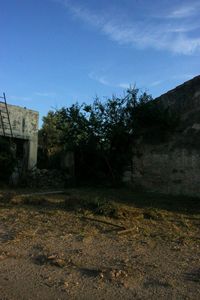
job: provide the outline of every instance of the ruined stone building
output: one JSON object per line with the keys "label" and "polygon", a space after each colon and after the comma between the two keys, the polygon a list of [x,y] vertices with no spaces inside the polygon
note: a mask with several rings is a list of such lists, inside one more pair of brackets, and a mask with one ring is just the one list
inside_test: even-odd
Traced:
{"label": "ruined stone building", "polygon": [[193,196],[200,196],[200,76],[197,76],[154,100],[175,112],[180,116],[179,124],[175,131],[171,134],[167,140],[155,143],[147,143],[142,138],[138,140],[134,146],[134,151],[132,171],[125,175],[127,175],[132,184],[139,186],[149,191],[173,194],[181,194]]}
{"label": "ruined stone building", "polygon": [[[38,136],[38,120],[39,116],[38,112],[17,106],[13,105],[7,105],[8,110],[9,114],[12,131],[12,145],[14,145],[15,155],[21,166],[24,170],[28,169],[32,169],[37,163],[37,158]],[[2,127],[2,122],[0,119],[0,136],[3,136],[8,139],[10,138],[10,133],[9,124],[3,126]],[[3,112],[5,109],[5,104],[0,102],[0,112]]]}

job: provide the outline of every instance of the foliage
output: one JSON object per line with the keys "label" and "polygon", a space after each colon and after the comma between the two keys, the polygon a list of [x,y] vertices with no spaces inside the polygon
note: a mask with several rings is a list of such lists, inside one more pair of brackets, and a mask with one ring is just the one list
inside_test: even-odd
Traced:
{"label": "foliage", "polygon": [[40,144],[44,150],[49,155],[61,151],[73,151],[75,155],[75,170],[76,178],[82,180],[92,179],[110,181],[117,183],[121,180],[123,172],[127,166],[131,164],[133,142],[138,136],[143,135],[146,129],[150,127],[154,128],[158,128],[163,132],[168,131],[172,126],[172,119],[168,110],[160,106],[146,93],[139,93],[139,90],[135,88],[130,88],[124,98],[113,97],[103,102],[96,98],[93,103],[89,105],[84,103],[82,104],[75,103],[69,107],[64,107],[54,112],[50,111],[47,116],[43,119],[43,126],[40,132]]}
{"label": "foliage", "polygon": [[169,134],[172,133],[179,123],[179,115],[168,107],[165,107],[163,104],[153,100],[152,101],[148,101],[141,99],[140,103],[136,107],[134,112],[135,126],[136,136],[142,136],[146,143],[151,143],[155,142],[157,143],[165,141]]}

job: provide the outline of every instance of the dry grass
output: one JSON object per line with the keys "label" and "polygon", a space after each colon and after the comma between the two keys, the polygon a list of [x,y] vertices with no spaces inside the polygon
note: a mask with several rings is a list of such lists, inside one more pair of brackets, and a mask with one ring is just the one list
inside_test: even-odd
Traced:
{"label": "dry grass", "polygon": [[[92,189],[70,190],[62,194],[34,195],[24,195],[8,193],[5,192],[0,194],[0,219],[9,226],[10,236],[10,240],[15,240],[21,236],[33,237],[43,228],[50,230],[55,222],[61,229],[66,223],[64,220],[66,211],[72,211],[75,213],[74,218],[79,218],[82,216],[93,216],[98,215],[98,218],[109,221],[113,220],[125,228],[136,228],[131,234],[149,236],[161,239],[170,239],[177,238],[182,241],[187,242],[198,239],[199,211],[199,204],[196,199],[187,199],[188,210],[184,199],[180,200],[180,210],[177,206],[177,198],[171,198],[164,196],[163,200],[161,196],[154,196],[154,204],[151,197],[149,203],[147,200],[143,201],[144,195],[135,195],[131,190],[127,195],[127,191],[121,190],[105,190],[101,191]],[[20,222],[17,226],[13,226],[13,220],[20,220]],[[126,192],[127,202],[126,198],[122,199],[124,191]],[[160,208],[157,206],[160,200]],[[129,201],[132,196],[133,202]],[[196,212],[194,208],[196,202]],[[142,200],[139,202],[138,197]],[[163,208],[163,201],[165,206]],[[167,201],[168,207],[166,205]]]}
{"label": "dry grass", "polygon": [[[78,299],[77,284],[85,294],[85,299],[90,299],[90,295],[96,295],[93,299],[97,299],[109,290],[111,294],[123,291],[125,300],[134,297],[133,290],[140,295],[139,299],[149,299],[156,286],[156,299],[168,299],[172,296],[166,293],[169,289],[174,292],[174,300],[182,291],[182,284],[180,280],[184,280],[185,288],[181,298],[194,299],[197,294],[195,284],[199,284],[199,270],[196,265],[199,256],[200,226],[199,200],[194,199],[149,195],[141,194],[126,190],[71,189],[62,194],[34,195],[24,195],[25,191],[12,193],[4,191],[0,193],[0,263],[6,270],[10,270],[12,279],[13,265],[19,285],[19,293],[24,295],[25,300],[27,291],[21,292],[24,288],[24,282],[20,283],[22,276],[18,277],[22,267],[26,266],[28,274],[36,276],[31,279],[27,286],[37,285],[40,290],[43,283],[51,290],[45,290],[45,295],[51,297],[52,290],[55,289],[55,300],[59,292],[59,299],[66,299],[66,292],[69,299]],[[8,285],[6,290],[11,299],[17,299],[12,293],[12,288]],[[118,233],[123,229],[132,229],[122,235]],[[37,279],[41,274],[40,267],[43,271],[42,279]],[[31,299],[43,299],[33,295]],[[188,296],[188,290],[195,293]],[[167,265],[164,261],[171,257]],[[118,299],[120,294],[115,294]],[[13,290],[15,296],[17,290]]]}

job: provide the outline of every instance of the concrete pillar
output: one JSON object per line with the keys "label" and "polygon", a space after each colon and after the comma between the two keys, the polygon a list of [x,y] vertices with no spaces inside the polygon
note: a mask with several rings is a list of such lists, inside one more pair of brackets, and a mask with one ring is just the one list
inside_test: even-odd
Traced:
{"label": "concrete pillar", "polygon": [[61,161],[61,168],[67,171],[70,178],[74,178],[75,172],[74,168],[75,166],[74,157],[74,153],[72,151],[68,151],[68,152],[63,154]]}
{"label": "concrete pillar", "polygon": [[38,137],[39,136],[35,135],[29,140],[29,145],[28,162],[28,170],[30,170],[35,167],[36,167],[37,163],[37,153]]}

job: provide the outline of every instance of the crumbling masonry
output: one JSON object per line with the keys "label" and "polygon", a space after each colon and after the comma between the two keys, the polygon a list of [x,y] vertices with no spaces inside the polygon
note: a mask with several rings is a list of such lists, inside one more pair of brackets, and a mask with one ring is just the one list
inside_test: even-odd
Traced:
{"label": "crumbling masonry", "polygon": [[132,171],[126,172],[124,180],[129,182],[135,186],[139,186],[149,191],[173,194],[181,194],[191,196],[200,197],[200,75],[171,90],[154,100],[177,113],[180,117],[180,124],[166,142],[148,143],[141,138],[137,140],[134,146],[134,151]]}

